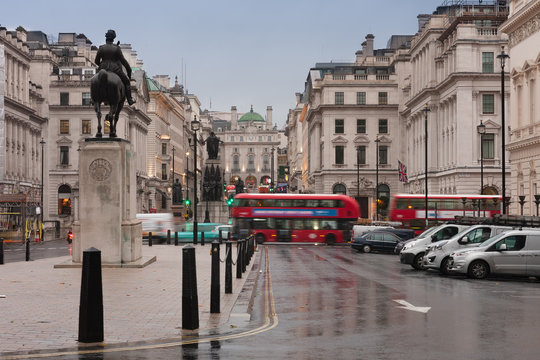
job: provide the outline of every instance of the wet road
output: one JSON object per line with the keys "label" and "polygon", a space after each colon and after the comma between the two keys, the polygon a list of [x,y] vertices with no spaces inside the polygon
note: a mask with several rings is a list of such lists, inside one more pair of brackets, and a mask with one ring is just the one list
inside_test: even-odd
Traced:
{"label": "wet road", "polygon": [[[30,242],[30,261],[34,260],[69,255],[69,246],[66,240],[50,240],[52,241],[38,242]],[[26,244],[19,242],[6,243],[4,245],[4,263],[23,261],[26,261]]]}
{"label": "wet road", "polygon": [[538,327],[540,323],[540,282],[526,279],[496,279],[478,281],[457,277],[444,277],[432,272],[419,272],[401,264],[396,256],[376,253],[364,254],[351,251],[348,247],[276,246],[260,247],[263,255],[260,265],[253,313],[250,322],[243,328],[225,327],[212,334],[200,334],[201,341],[185,339],[173,339],[164,346],[159,344],[131,344],[132,352],[125,348],[118,352],[108,352],[73,355],[55,358],[70,359],[320,359],[536,359],[540,350]]}

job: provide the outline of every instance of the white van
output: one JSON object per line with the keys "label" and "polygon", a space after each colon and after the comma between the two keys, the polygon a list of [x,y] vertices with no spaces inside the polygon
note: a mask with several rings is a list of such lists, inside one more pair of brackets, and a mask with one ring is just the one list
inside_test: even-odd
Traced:
{"label": "white van", "polygon": [[508,226],[488,225],[476,225],[462,231],[448,240],[438,242],[429,246],[424,255],[423,260],[423,264],[424,268],[435,269],[446,275],[449,274],[449,258],[452,252],[462,248],[476,246],[490,238],[506,231],[512,230],[512,227]]}
{"label": "white van", "polygon": [[400,262],[404,264],[409,264],[415,269],[419,270],[422,269],[423,263],[423,257],[428,246],[436,242],[449,239],[461,231],[469,227],[469,226],[453,224],[444,224],[437,226],[433,231],[426,231],[422,234],[405,245],[400,253]]}
{"label": "white van", "polygon": [[142,226],[143,238],[148,236],[149,232],[152,232],[152,237],[166,238],[167,234],[167,230],[173,231],[174,222],[172,213],[146,213],[142,214],[136,214],[136,218],[142,221]]}

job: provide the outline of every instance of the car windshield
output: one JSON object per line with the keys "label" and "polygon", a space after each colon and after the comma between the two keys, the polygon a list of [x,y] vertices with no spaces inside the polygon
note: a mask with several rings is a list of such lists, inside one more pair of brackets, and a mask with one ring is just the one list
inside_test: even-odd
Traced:
{"label": "car windshield", "polygon": [[426,230],[416,237],[419,238],[424,238],[430,235],[435,232],[439,229],[440,229],[440,226],[435,226]]}
{"label": "car windshield", "polygon": [[505,232],[503,232],[499,234],[492,237],[477,245],[478,246],[489,246],[494,243],[498,241],[500,239],[505,235]]}

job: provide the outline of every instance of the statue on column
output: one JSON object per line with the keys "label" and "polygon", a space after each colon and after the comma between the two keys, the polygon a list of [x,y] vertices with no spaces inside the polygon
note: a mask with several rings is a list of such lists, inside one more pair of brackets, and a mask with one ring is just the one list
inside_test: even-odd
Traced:
{"label": "statue on column", "polygon": [[219,143],[224,143],[216,136],[214,132],[211,132],[209,137],[205,140],[202,142],[206,144],[208,156],[208,159],[213,160],[217,159],[219,147]]}

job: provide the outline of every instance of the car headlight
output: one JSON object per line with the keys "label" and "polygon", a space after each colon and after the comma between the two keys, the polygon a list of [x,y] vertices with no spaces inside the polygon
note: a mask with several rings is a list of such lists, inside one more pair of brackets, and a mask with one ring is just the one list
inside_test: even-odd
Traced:
{"label": "car headlight", "polygon": [[434,248],[432,249],[437,250],[442,250],[444,246],[444,244],[442,244],[438,245],[434,246]]}

